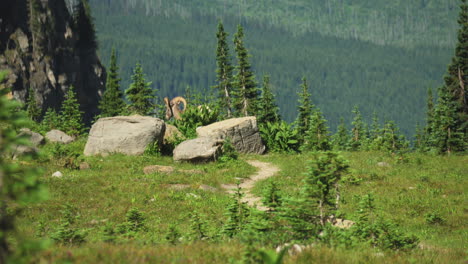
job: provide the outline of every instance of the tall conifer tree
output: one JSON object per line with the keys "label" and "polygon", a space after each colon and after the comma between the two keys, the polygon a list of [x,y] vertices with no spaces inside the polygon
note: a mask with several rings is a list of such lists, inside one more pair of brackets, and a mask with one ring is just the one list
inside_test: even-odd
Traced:
{"label": "tall conifer tree", "polygon": [[101,117],[109,117],[116,116],[122,114],[125,108],[126,104],[123,99],[123,93],[120,89],[120,83],[121,79],[118,72],[119,68],[117,64],[117,57],[115,49],[113,48],[111,53],[110,64],[107,76],[106,89],[103,95],[99,105],[99,109],[101,110]]}
{"label": "tall conifer tree", "polygon": [[262,91],[261,98],[259,104],[258,120],[260,124],[264,124],[268,122],[273,123],[277,122],[281,119],[278,113],[278,107],[275,102],[275,97],[271,90],[270,85],[270,81],[269,83],[270,77],[268,76],[264,76],[263,81]]}
{"label": "tall conifer tree", "polygon": [[468,83],[468,7],[467,0],[461,0],[460,10],[458,22],[460,27],[458,33],[458,42],[455,50],[455,54],[450,65],[449,65],[447,74],[444,78],[444,84],[438,91],[438,101],[434,111],[434,117],[430,139],[431,145],[440,153],[444,152],[449,153],[466,149],[468,138],[468,95],[466,92],[466,86]]}
{"label": "tall conifer tree", "polygon": [[301,86],[302,90],[299,94],[298,116],[296,120],[297,125],[297,129],[300,143],[303,143],[304,139],[304,136],[310,127],[310,119],[312,114],[313,108],[311,101],[311,94],[310,94],[306,78],[303,76]]}
{"label": "tall conifer tree", "polygon": [[224,27],[221,21],[218,24],[218,30],[216,35],[217,39],[216,61],[217,65],[216,73],[217,79],[217,85],[213,87],[216,88],[218,92],[218,105],[221,111],[225,113],[228,118],[232,116],[232,73],[233,67],[231,64],[231,58],[229,54],[229,48],[227,42],[227,38],[228,34],[224,31]]}
{"label": "tall conifer tree", "polygon": [[242,25],[238,25],[237,32],[234,37],[234,41],[238,64],[236,68],[236,74],[234,77],[234,89],[235,97],[234,106],[238,112],[237,115],[242,116],[257,115],[258,92],[257,85],[255,81],[255,77],[251,68],[251,65],[249,61],[249,55],[247,50],[244,45],[244,34]]}
{"label": "tall conifer tree", "polygon": [[133,82],[130,86],[125,92],[127,98],[130,103],[128,107],[130,112],[141,115],[149,115],[154,109],[154,101],[155,97],[154,92],[150,86],[152,82],[146,82],[142,67],[140,63],[137,63],[134,70],[134,74],[131,78]]}

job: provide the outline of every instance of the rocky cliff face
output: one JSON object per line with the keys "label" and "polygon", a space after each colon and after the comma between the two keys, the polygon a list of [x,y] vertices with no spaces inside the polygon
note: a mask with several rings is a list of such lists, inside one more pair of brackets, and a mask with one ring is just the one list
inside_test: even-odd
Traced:
{"label": "rocky cliff face", "polygon": [[80,44],[80,34],[77,28],[64,0],[2,0],[0,4],[0,70],[9,70],[8,84],[12,89],[12,95],[16,99],[25,103],[30,87],[34,93],[36,100],[44,111],[49,107],[59,109],[65,93],[68,87],[74,86],[82,109],[85,113],[85,119],[89,121],[98,111],[97,105],[105,84],[106,73],[97,56],[95,48]]}

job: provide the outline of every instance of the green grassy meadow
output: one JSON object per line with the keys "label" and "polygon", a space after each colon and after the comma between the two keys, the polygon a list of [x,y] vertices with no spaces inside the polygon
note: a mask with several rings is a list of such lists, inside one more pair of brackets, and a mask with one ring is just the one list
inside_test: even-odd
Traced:
{"label": "green grassy meadow", "polygon": [[[86,161],[92,168],[85,170],[64,168],[59,158],[53,156],[55,146],[46,144],[39,159],[34,161],[21,161],[24,166],[36,166],[42,168],[41,181],[47,185],[50,199],[24,208],[17,220],[17,228],[24,238],[48,240],[50,246],[34,255],[33,263],[238,263],[246,247],[239,239],[221,239],[218,233],[226,219],[226,209],[231,198],[220,185],[235,182],[254,173],[256,169],[244,161],[253,159],[273,163],[282,170],[276,176],[258,183],[253,191],[258,197],[262,195],[269,181],[277,182],[283,196],[293,195],[299,191],[307,164],[312,156],[308,154],[270,154],[262,156],[244,155],[235,162],[198,164],[174,163],[171,157],[146,155],[135,157],[112,155],[105,157],[80,157],[80,161]],[[316,246],[306,250],[300,254],[285,257],[284,263],[466,263],[468,230],[464,225],[467,221],[468,205],[466,196],[468,168],[468,155],[438,156],[410,153],[403,159],[382,152],[343,152],[343,156],[349,161],[350,171],[341,184],[342,202],[341,217],[351,220],[356,219],[355,213],[359,199],[363,195],[373,192],[379,213],[385,218],[397,223],[405,234],[414,234],[420,239],[418,248],[407,251],[383,251],[366,246],[355,248]],[[114,234],[112,241],[106,241],[106,228],[117,229],[126,221],[126,213],[135,207],[144,217],[144,229],[134,233]],[[51,237],[56,233],[64,219],[71,216],[73,220],[71,227],[85,235],[83,243],[54,243]],[[206,224],[207,239],[193,241],[190,236],[192,214],[197,214]],[[145,175],[142,168],[149,165],[168,165],[177,168],[173,174],[156,173]],[[170,226],[175,226],[180,234],[178,241],[173,245],[166,238]],[[83,150],[85,139],[66,147],[77,152]],[[50,177],[56,171],[61,171],[64,177],[58,178]],[[204,173],[189,173],[177,170],[198,170]],[[386,162],[388,166],[378,167],[377,162]],[[212,190],[201,190],[206,185],[216,188]],[[267,247],[271,248],[278,246],[272,240]]]}

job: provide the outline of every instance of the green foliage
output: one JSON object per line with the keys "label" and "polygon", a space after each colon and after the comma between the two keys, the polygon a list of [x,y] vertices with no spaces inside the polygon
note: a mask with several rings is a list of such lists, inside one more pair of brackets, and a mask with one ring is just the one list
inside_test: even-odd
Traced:
{"label": "green foliage", "polygon": [[237,60],[236,73],[233,79],[233,83],[234,107],[237,111],[237,116],[247,116],[256,115],[258,111],[257,107],[258,105],[258,89],[249,59],[250,55],[244,45],[244,31],[242,26],[238,25],[236,34],[234,36],[234,42]]}
{"label": "green foliage", "polygon": [[144,115],[148,115],[154,110],[154,106],[155,92],[150,86],[152,82],[146,82],[142,67],[140,63],[137,63],[135,68],[134,73],[131,78],[132,79],[132,83],[125,93],[129,102],[128,109],[131,113],[135,114]]}
{"label": "green foliage", "polygon": [[350,141],[348,132],[344,123],[344,119],[340,117],[340,122],[336,132],[332,137],[332,144],[334,149],[339,150],[347,150],[348,148],[349,141]]}
{"label": "green foliage", "polygon": [[218,101],[217,106],[226,117],[231,117],[232,105],[232,72],[233,68],[230,61],[231,59],[229,52],[229,48],[227,42],[227,38],[228,34],[225,32],[224,27],[220,20],[218,23],[218,30],[216,34],[217,39],[216,58],[217,69],[216,70],[216,77],[217,85],[212,88],[217,88],[218,96]]}
{"label": "green foliage", "polygon": [[52,108],[48,108],[45,114],[41,123],[40,124],[40,128],[42,133],[45,133],[53,129],[59,129],[61,126],[61,119],[57,112],[53,109]]}
{"label": "green foliage", "polygon": [[75,208],[69,204],[65,204],[62,211],[61,210],[62,216],[61,223],[54,233],[51,234],[51,237],[55,242],[67,245],[78,245],[85,242],[86,232],[80,229],[73,226],[75,220],[79,218]]}
{"label": "green foliage", "polygon": [[366,139],[365,134],[366,134],[365,127],[365,123],[363,122],[361,113],[359,110],[358,106],[355,106],[352,112],[354,114],[354,118],[352,123],[351,136],[350,143],[349,143],[351,150],[355,151],[360,149]]}
{"label": "green foliage", "polygon": [[190,231],[189,236],[191,241],[193,241],[204,240],[209,239],[207,228],[207,222],[203,219],[199,213],[195,211],[195,212],[191,213],[190,216]]}
{"label": "green foliage", "polygon": [[171,224],[165,237],[166,241],[172,245],[175,245],[179,243],[181,238],[181,235],[176,225],[175,224]]}
{"label": "green foliage", "polygon": [[151,143],[145,148],[144,154],[147,155],[153,156],[157,156],[161,155],[161,151],[162,152],[158,141],[155,141]]}
{"label": "green foliage", "polygon": [[330,137],[329,132],[327,125],[327,122],[323,116],[319,108],[314,109],[309,122],[310,123],[309,128],[306,132],[303,145],[301,147],[301,151],[326,151],[331,149]]}
{"label": "green foliage", "polygon": [[277,104],[276,106],[275,97],[271,90],[270,85],[270,77],[266,75],[263,78],[263,85],[261,91],[261,96],[259,101],[258,114],[257,120],[259,124],[275,123],[280,121],[280,117],[278,112],[279,110]]}
{"label": "green foliage", "polygon": [[248,222],[248,218],[250,214],[250,210],[246,202],[241,201],[244,194],[239,185],[232,195],[231,201],[227,208],[226,217],[227,215],[227,221],[223,227],[222,233],[228,237],[231,238],[235,236],[240,233]]}
{"label": "green foliage", "polygon": [[293,239],[305,240],[316,237],[325,225],[327,219],[336,212],[339,204],[340,196],[339,183],[343,174],[347,172],[348,166],[346,161],[336,153],[332,152],[316,152],[311,162],[307,169],[301,190],[300,195],[285,200],[282,208],[280,208],[281,216],[287,223]]}
{"label": "green foliage", "polygon": [[84,131],[83,112],[79,110],[80,106],[77,100],[75,91],[73,86],[70,87],[65,95],[64,101],[63,101],[60,113],[60,123],[61,121],[60,129],[67,134],[71,136],[76,136],[81,135]]}
{"label": "green foliage", "polygon": [[196,137],[196,128],[200,126],[204,126],[208,125],[217,121],[219,117],[219,113],[216,108],[213,108],[208,105],[201,105],[200,107],[196,107],[189,105],[186,109],[184,113],[182,113],[180,120],[175,120],[174,124],[185,137],[189,139]]}
{"label": "green foliage", "polygon": [[113,224],[107,224],[105,225],[102,232],[102,239],[104,242],[111,243],[115,242],[115,241],[117,238],[117,234],[115,230],[112,225]]}
{"label": "green foliage", "polygon": [[[11,246],[12,238],[19,238],[15,229],[15,223],[16,217],[24,206],[32,202],[38,202],[44,200],[47,195],[43,185],[39,182],[38,175],[38,170],[27,166],[20,165],[5,158],[5,154],[10,152],[15,146],[22,145],[29,145],[28,140],[24,137],[18,137],[14,129],[27,126],[28,122],[27,117],[20,111],[15,110],[20,106],[15,102],[7,99],[6,94],[10,91],[6,87],[0,90],[0,191],[0,262],[5,263],[12,254],[12,250]],[[5,72],[0,72],[0,84],[7,73]],[[30,251],[35,252],[32,248]]]}
{"label": "green foliage", "polygon": [[399,130],[396,125],[393,121],[388,121],[387,123],[386,121],[383,131],[383,133],[381,145],[381,150],[388,151],[394,153],[400,150],[407,150],[409,145],[404,136],[400,134]]}
{"label": "green foliage", "polygon": [[468,49],[468,5],[466,1],[462,0],[460,6],[460,10],[458,22],[459,26],[458,35],[458,41],[455,50],[455,55],[452,59],[451,63],[448,67],[447,74],[444,78],[444,84],[438,91],[438,100],[433,115],[433,120],[428,119],[427,126],[431,126],[429,144],[433,149],[439,153],[449,153],[467,150],[468,134],[468,97],[465,86],[468,82]]}
{"label": "green foliage", "polygon": [[139,209],[134,207],[129,210],[126,215],[126,222],[122,223],[123,224],[118,225],[117,230],[118,233],[123,234],[127,236],[132,236],[136,233],[140,231],[145,231],[146,229],[145,220],[146,220],[142,213],[141,213]]}
{"label": "green foliage", "polygon": [[288,124],[284,121],[280,121],[276,123],[271,123],[259,124],[259,130],[263,141],[266,146],[268,151],[272,152],[287,153],[292,153],[297,151],[299,147],[298,138],[298,132],[294,129]]}
{"label": "green foliage", "polygon": [[440,225],[444,224],[446,220],[437,212],[431,212],[433,213],[428,213],[424,215],[424,216],[426,223],[433,225]]}
{"label": "green foliage", "polygon": [[126,104],[123,98],[123,94],[120,88],[120,83],[121,79],[119,76],[119,68],[117,64],[117,57],[116,52],[114,47],[111,52],[110,65],[107,74],[106,88],[104,92],[101,100],[99,103],[99,108],[101,111],[101,117],[109,117],[121,115],[124,112]]}
{"label": "green foliage", "polygon": [[311,94],[310,94],[306,78],[303,76],[301,86],[302,90],[299,94],[298,116],[296,120],[297,128],[297,133],[300,144],[303,144],[306,133],[310,128],[310,118],[312,114],[312,111],[314,107],[311,101]]}
{"label": "green foliage", "polygon": [[275,211],[276,209],[282,205],[282,198],[279,192],[279,189],[274,181],[270,181],[270,182],[265,191],[263,195],[262,201],[264,205],[268,207],[271,211]]}
{"label": "green foliage", "polygon": [[33,121],[38,122],[41,116],[41,109],[40,109],[38,104],[37,104],[34,92],[30,87],[28,90],[28,98],[26,104],[26,111],[29,118]]}
{"label": "green foliage", "polygon": [[231,138],[226,138],[223,143],[222,149],[222,153],[218,159],[219,162],[223,162],[223,163],[237,160],[239,156],[239,155],[232,143],[230,139]]}
{"label": "green foliage", "polygon": [[419,239],[414,236],[406,236],[400,231],[398,226],[390,221],[385,220],[376,213],[376,208],[374,204],[374,199],[371,193],[363,196],[359,204],[358,215],[359,213],[359,218],[355,225],[351,229],[351,237],[359,241],[369,243],[371,246],[383,249],[397,250],[398,249],[410,249],[414,248],[418,245]]}

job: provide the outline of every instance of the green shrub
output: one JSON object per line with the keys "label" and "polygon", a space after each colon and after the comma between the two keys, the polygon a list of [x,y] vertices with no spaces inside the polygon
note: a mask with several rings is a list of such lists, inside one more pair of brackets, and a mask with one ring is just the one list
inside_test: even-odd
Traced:
{"label": "green shrub", "polygon": [[206,105],[199,106],[201,107],[188,106],[184,113],[181,116],[181,120],[175,120],[174,124],[185,137],[189,139],[196,137],[196,128],[200,126],[205,126],[215,122],[218,120],[219,115],[218,111],[214,108]]}
{"label": "green shrub", "polygon": [[433,213],[428,213],[424,215],[426,223],[434,225],[441,225],[445,223],[445,219],[437,212],[431,212]]}
{"label": "green shrub", "polygon": [[230,139],[228,138],[227,137],[224,141],[222,148],[222,153],[218,159],[219,162],[228,162],[232,161],[237,160],[239,155],[232,144]]}
{"label": "green shrub", "polygon": [[272,152],[287,153],[297,152],[299,147],[299,143],[297,134],[297,130],[294,129],[284,121],[273,123],[260,124],[259,128],[261,137],[267,148],[267,150]]}

